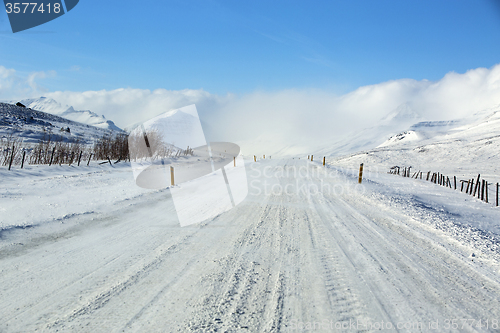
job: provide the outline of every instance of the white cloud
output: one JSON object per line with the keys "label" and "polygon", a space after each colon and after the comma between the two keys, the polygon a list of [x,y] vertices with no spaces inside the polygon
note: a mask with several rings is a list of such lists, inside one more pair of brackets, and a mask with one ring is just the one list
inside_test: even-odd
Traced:
{"label": "white cloud", "polygon": [[44,79],[48,77],[53,77],[57,76],[55,71],[50,71],[46,72],[42,71],[40,72],[34,72],[29,74],[27,79],[26,82],[27,83],[34,93],[43,93],[48,91],[47,89],[42,86],[41,86],[35,81],[38,79]]}
{"label": "white cloud", "polygon": [[54,71],[47,71],[33,72],[26,75],[19,74],[16,70],[3,67],[5,66],[0,66],[0,100],[13,100],[39,96],[47,91],[49,91],[37,82],[50,77],[54,77],[58,74]]}

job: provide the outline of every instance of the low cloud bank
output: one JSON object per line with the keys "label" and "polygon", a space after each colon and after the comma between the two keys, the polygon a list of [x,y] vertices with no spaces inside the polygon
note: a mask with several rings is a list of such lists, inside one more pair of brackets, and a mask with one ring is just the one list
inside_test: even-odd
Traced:
{"label": "low cloud bank", "polygon": [[[120,127],[126,127],[148,119],[162,112],[192,104],[197,106],[208,140],[215,141],[248,142],[260,136],[260,142],[270,141],[267,148],[275,144],[274,151],[283,145],[304,142],[319,142],[337,138],[351,131],[375,125],[383,117],[405,102],[416,113],[429,120],[443,120],[463,117],[480,110],[500,106],[500,64],[490,68],[479,68],[460,73],[450,72],[438,81],[400,79],[362,87],[343,95],[338,95],[333,92],[317,89],[293,89],[270,92],[259,91],[242,95],[229,94],[224,96],[212,94],[203,90],[182,90],[174,91],[162,89],[149,90],[126,88],[111,90],[76,92],[65,91],[47,92],[42,94],[81,110],[89,109],[112,120]],[[43,90],[36,80],[55,74],[42,72],[32,74],[25,78],[18,76],[15,71],[0,66],[0,98],[5,99],[7,93],[39,96]]]}

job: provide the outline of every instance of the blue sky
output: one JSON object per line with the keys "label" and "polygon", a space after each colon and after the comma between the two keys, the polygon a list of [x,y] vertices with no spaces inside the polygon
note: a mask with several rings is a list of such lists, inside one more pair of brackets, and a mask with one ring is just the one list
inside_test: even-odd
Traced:
{"label": "blue sky", "polygon": [[81,1],[72,11],[55,20],[24,32],[12,34],[5,11],[0,14],[0,65],[26,76],[34,72],[54,73],[39,82],[49,91],[80,91],[124,88],[181,90],[186,89],[203,89],[213,94],[223,95],[227,93],[244,94],[256,91],[277,91],[285,89],[321,89],[343,94],[362,86],[403,78],[438,80],[451,70],[460,73],[479,67],[489,68],[500,62],[500,5],[488,0],[418,1],[184,1],[145,0],[141,1]]}

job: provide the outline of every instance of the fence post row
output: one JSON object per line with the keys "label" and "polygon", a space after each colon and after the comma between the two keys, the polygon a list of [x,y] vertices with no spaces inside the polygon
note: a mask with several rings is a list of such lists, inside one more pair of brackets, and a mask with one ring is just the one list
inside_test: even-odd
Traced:
{"label": "fence post row", "polygon": [[[489,184],[487,180],[481,178],[479,173],[476,179],[474,178],[466,180],[460,180],[460,192],[464,192],[464,186],[467,184],[465,188],[465,193],[475,197],[477,192],[477,199],[489,203]],[[425,180],[435,184],[457,190],[457,177],[453,175],[453,185],[451,178],[440,173],[428,171]],[[500,206],[500,183],[496,183],[496,189],[495,206]],[[404,167],[402,170],[402,177],[410,177],[410,173],[411,167]],[[420,170],[411,174],[411,178],[422,179],[423,172]],[[399,172],[401,168],[397,166],[393,166],[388,173],[392,174],[400,174]],[[361,184],[363,163],[360,167],[359,183]]]}

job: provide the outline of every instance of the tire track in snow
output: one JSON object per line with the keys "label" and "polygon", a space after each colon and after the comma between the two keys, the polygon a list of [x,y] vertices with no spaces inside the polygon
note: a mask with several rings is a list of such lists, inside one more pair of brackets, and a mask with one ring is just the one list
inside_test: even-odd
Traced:
{"label": "tire track in snow", "polygon": [[[442,321],[453,318],[483,318],[486,312],[490,312],[487,317],[498,317],[498,311],[481,303],[480,298],[488,299],[496,294],[484,294],[480,286],[472,286],[471,281],[483,278],[468,268],[450,252],[441,250],[439,245],[428,239],[416,230],[408,228],[403,222],[392,221],[387,215],[377,217],[376,221],[362,214],[360,210],[353,207],[341,198],[324,198],[328,203],[330,212],[335,216],[335,229],[331,228],[332,236],[343,239],[337,243],[347,248],[354,266],[370,278],[365,281],[379,301],[387,310],[393,323],[410,321],[425,323],[438,319]],[[498,283],[488,284],[490,290],[499,290]],[[460,299],[475,299],[477,303],[473,301],[464,303]],[[482,296],[471,294],[465,298],[471,291]],[[369,214],[377,215],[376,211]]]}
{"label": "tire track in snow", "polygon": [[[271,240],[274,249],[275,238],[268,239],[271,231],[267,225],[276,215],[276,206],[267,204],[260,208],[261,213],[253,214],[248,220],[253,221],[258,220],[243,230],[231,243],[228,255],[217,260],[218,270],[204,278],[212,289],[212,293],[193,306],[202,308],[203,318],[190,318],[190,322],[186,324],[190,331],[199,332],[232,331],[238,329],[254,331],[256,327],[260,327],[260,322],[253,320],[252,316],[258,313],[262,313],[262,309],[256,308],[251,302],[256,295],[261,295],[262,290],[258,290],[262,283],[256,281],[272,280],[272,274],[264,266],[265,258],[252,256],[261,249],[264,242]],[[251,205],[250,209],[254,209],[255,205]]]}

